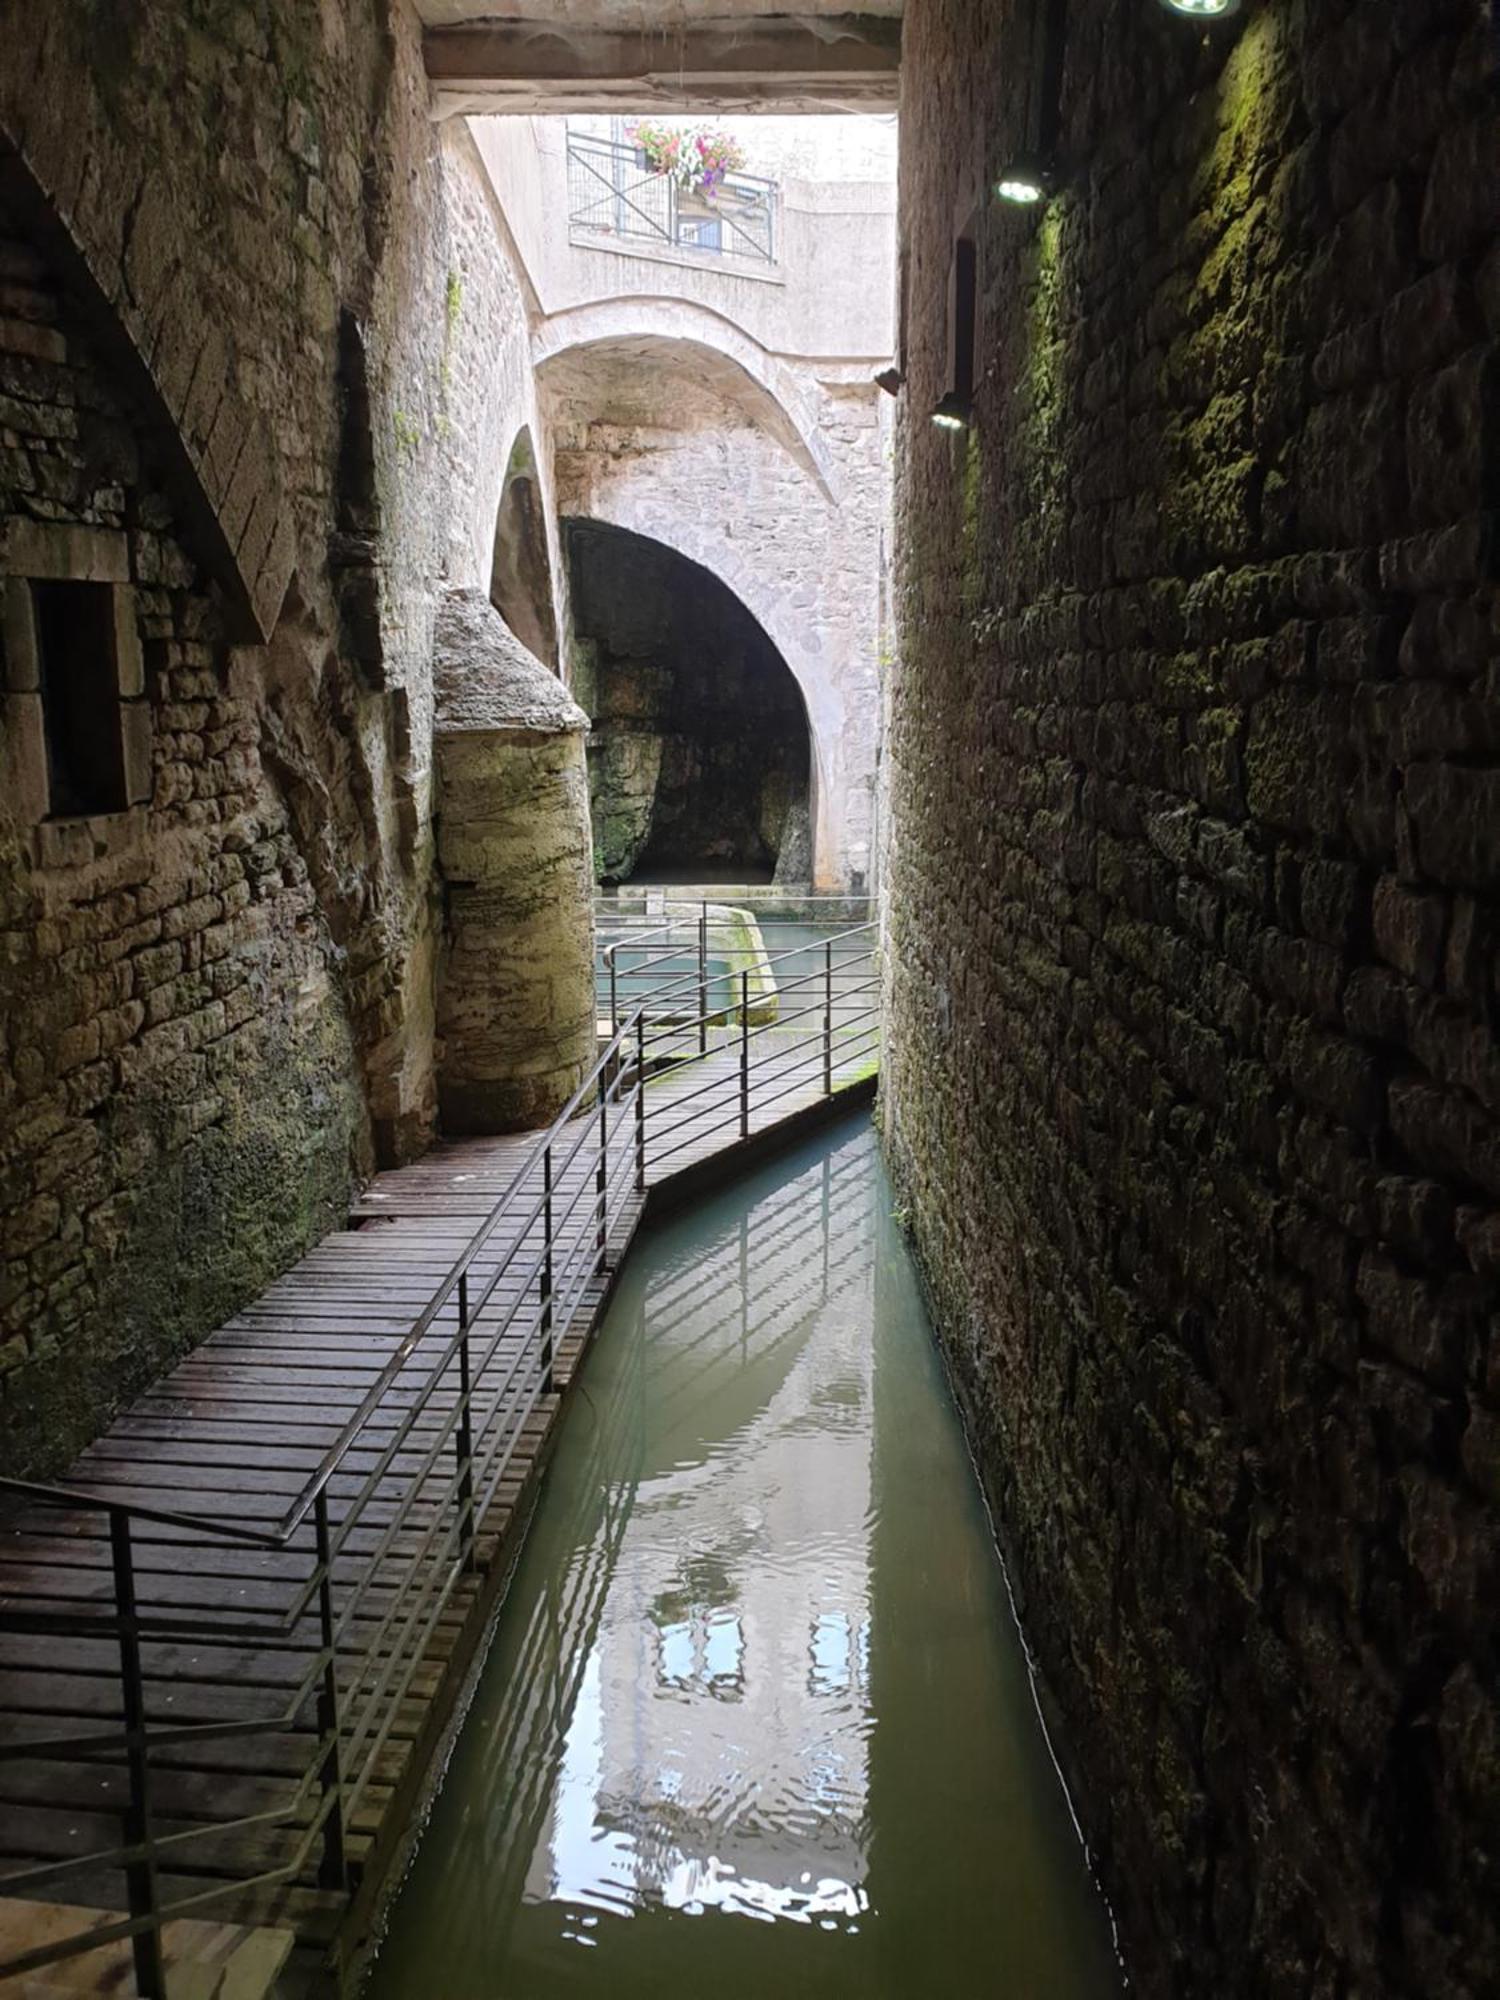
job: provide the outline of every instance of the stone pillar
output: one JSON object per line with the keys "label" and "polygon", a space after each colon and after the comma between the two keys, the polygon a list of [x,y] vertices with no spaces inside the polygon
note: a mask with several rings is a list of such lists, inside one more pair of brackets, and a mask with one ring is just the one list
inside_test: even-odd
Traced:
{"label": "stone pillar", "polygon": [[449,1133],[520,1130],[546,1125],[571,1096],[594,1059],[596,1036],[590,819],[585,754],[587,718],[558,679],[521,645],[480,590],[450,591],[437,613],[434,640],[437,849],[445,896],[444,942],[438,984],[439,1096],[442,1124]]}

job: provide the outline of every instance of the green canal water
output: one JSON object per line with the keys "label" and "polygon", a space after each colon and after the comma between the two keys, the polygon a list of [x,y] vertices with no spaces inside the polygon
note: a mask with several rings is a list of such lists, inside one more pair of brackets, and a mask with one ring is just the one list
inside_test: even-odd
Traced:
{"label": "green canal water", "polygon": [[1093,1999],[1120,1990],[1109,1931],[1038,1718],[1003,1576],[868,1120],[861,1115],[639,1238],[570,1407],[478,1690],[370,1979],[371,2000],[624,2000],[668,1994],[713,2000]]}

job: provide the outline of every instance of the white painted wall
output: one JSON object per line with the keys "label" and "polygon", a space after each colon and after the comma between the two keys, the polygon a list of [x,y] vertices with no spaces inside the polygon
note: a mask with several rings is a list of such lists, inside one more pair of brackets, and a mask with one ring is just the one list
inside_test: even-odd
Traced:
{"label": "white painted wall", "polygon": [[[799,358],[839,358],[885,364],[895,347],[895,119],[847,117],[722,120],[748,150],[746,170],[780,180],[781,255],[775,267],[638,246],[608,248],[569,241],[566,154],[567,120],[556,118],[489,118],[470,121],[474,138],[504,204],[519,250],[547,316],[593,300],[628,296],[683,300],[719,312],[772,353]],[[575,126],[609,136],[610,120],[574,120]]]}

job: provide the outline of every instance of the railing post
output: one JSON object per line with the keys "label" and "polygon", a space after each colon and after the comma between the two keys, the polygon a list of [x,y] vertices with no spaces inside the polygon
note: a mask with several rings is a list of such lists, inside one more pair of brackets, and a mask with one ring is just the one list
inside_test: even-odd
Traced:
{"label": "railing post", "polygon": [[611,1033],[615,1036],[619,1031],[616,946],[612,945],[607,948],[606,955],[609,971],[610,993]]}
{"label": "railing post", "polygon": [[824,1083],[825,1095],[831,1096],[833,1091],[833,1068],[832,1043],[833,997],[832,939],[825,939],[825,1001],[824,1024]]}
{"label": "railing post", "polygon": [[321,1647],[324,1657],[317,1706],[319,1736],[326,1746],[320,1774],[322,1791],[327,1808],[323,1829],[323,1850],[319,1874],[320,1886],[343,1891],[348,1887],[342,1799],[341,1748],[331,1565],[331,1551],[326,1486],[318,1487],[314,1509]]}
{"label": "railing post", "polygon": [[608,1096],[602,1080],[599,1095],[599,1148],[596,1175],[596,1192],[598,1207],[598,1218],[596,1244],[601,1270],[608,1271]]}
{"label": "railing post", "polygon": [[129,1780],[129,1803],[124,1817],[127,1845],[145,1850],[138,1859],[126,1864],[128,1907],[133,1920],[149,1919],[148,1927],[131,1938],[136,1985],[143,2000],[165,2000],[166,1986],[158,1912],[156,1865],[154,1857],[145,1707],[129,1515],[113,1508],[109,1514]]}
{"label": "railing post", "polygon": [[544,1255],[540,1279],[543,1380],[542,1385],[543,1393],[551,1394],[553,1387],[553,1172],[551,1145],[545,1148],[543,1156],[544,1201],[543,1212],[544,1236]]}
{"label": "railing post", "polygon": [[705,902],[699,919],[698,934],[699,1029],[699,1056],[706,1055],[708,1046],[708,1011],[707,938],[708,927]]}
{"label": "railing post", "polygon": [[750,1025],[749,998],[749,971],[744,969],[741,974],[740,1132],[742,1140],[749,1137],[749,1047]]}
{"label": "railing post", "polygon": [[635,1121],[636,1143],[636,1180],[638,1192],[644,1193],[646,1185],[645,1028],[644,1011],[637,1018],[637,1063]]}
{"label": "railing post", "polygon": [[458,1287],[458,1313],[461,1336],[459,1351],[460,1379],[460,1406],[455,1440],[459,1471],[458,1487],[461,1559],[465,1570],[475,1566],[475,1518],[473,1482],[472,1395],[468,1297],[468,1272],[460,1272]]}

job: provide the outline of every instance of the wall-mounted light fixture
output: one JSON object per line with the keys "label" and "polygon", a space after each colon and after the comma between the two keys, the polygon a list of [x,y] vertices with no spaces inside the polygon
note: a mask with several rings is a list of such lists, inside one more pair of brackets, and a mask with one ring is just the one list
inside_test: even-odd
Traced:
{"label": "wall-mounted light fixture", "polygon": [[950,271],[948,324],[949,342],[949,387],[931,413],[931,421],[940,428],[955,431],[966,429],[971,419],[977,333],[977,213],[971,216],[955,240]]}
{"label": "wall-mounted light fixture", "polygon": [[1169,12],[1182,17],[1198,20],[1211,20],[1225,18],[1239,11],[1241,0],[1159,0],[1159,4]]}
{"label": "wall-mounted light fixture", "polygon": [[1041,159],[1023,156],[1008,162],[1002,169],[994,184],[994,193],[999,200],[1014,206],[1033,206],[1045,200],[1053,188],[1054,176],[1050,168]]}
{"label": "wall-mounted light fixture", "polygon": [[954,390],[949,390],[931,412],[931,421],[938,427],[945,430],[957,431],[967,429],[971,419],[971,407],[968,399]]}
{"label": "wall-mounted light fixture", "polygon": [[1026,81],[1025,117],[1026,149],[1004,161],[991,185],[996,199],[1013,207],[1035,207],[1046,201],[1057,185],[1056,161],[1059,135],[1062,69],[1066,29],[1066,0],[1044,0],[1032,11],[1033,31]]}

